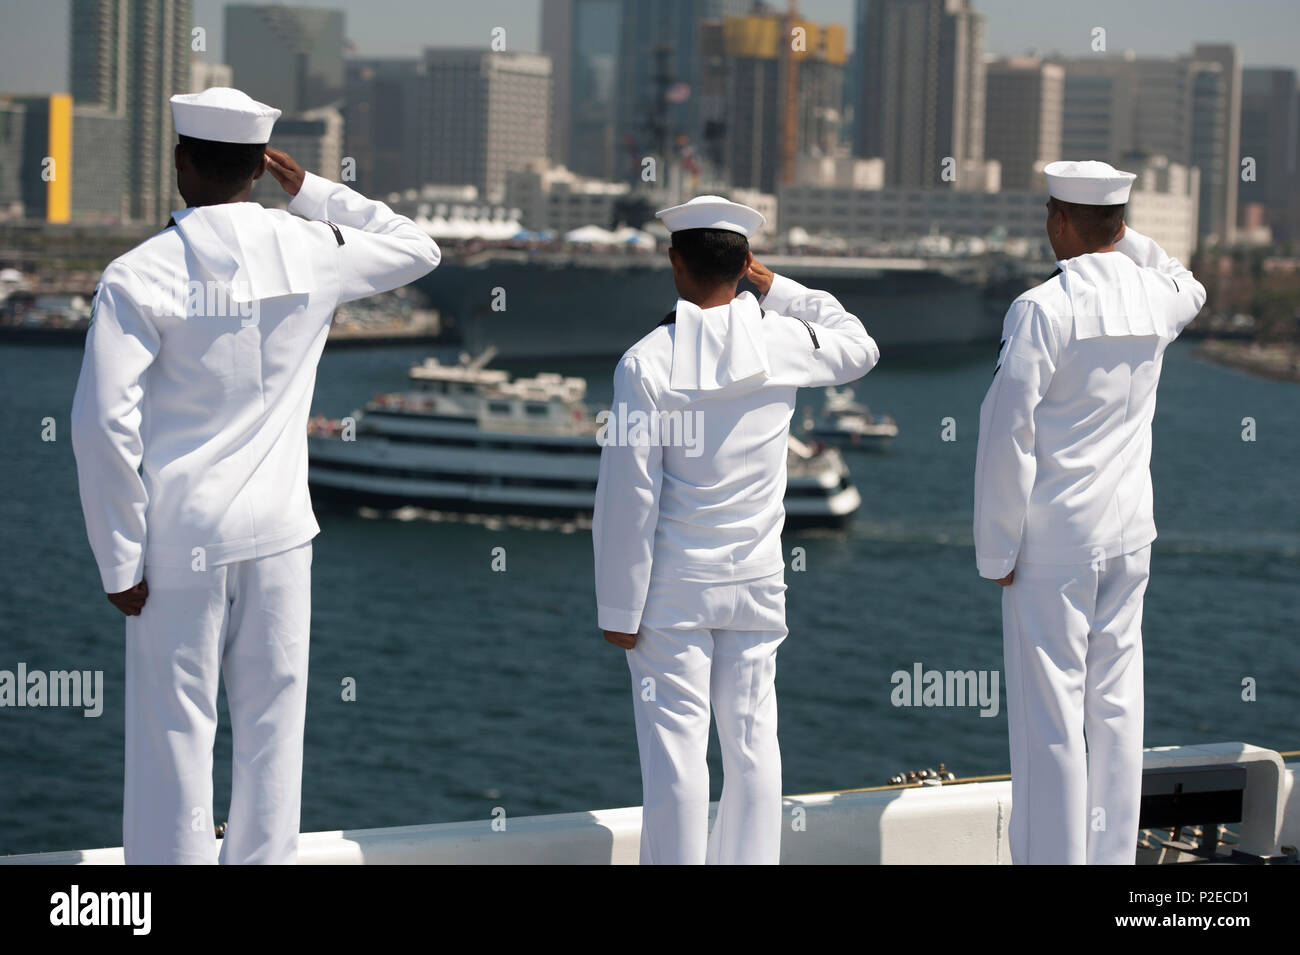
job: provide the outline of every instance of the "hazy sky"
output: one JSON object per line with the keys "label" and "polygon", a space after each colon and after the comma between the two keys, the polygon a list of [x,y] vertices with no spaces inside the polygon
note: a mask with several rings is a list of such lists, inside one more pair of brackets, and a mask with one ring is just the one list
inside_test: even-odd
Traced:
{"label": "hazy sky", "polygon": [[[1002,55],[1035,51],[1086,54],[1093,27],[1105,27],[1110,51],[1129,49],[1148,56],[1187,52],[1195,42],[1235,42],[1246,66],[1283,66],[1300,70],[1300,0],[1088,0],[974,0],[974,7],[987,16],[986,48]],[[338,0],[313,4],[347,11],[347,36],[362,55],[411,55],[428,45],[485,45],[492,27],[505,26],[509,47],[521,51],[537,50],[540,0]],[[51,92],[67,90],[68,0],[0,0],[0,92]],[[194,0],[195,22],[208,30],[210,58],[221,58],[223,0]],[[801,13],[814,21],[852,23],[853,0],[800,0]]]}

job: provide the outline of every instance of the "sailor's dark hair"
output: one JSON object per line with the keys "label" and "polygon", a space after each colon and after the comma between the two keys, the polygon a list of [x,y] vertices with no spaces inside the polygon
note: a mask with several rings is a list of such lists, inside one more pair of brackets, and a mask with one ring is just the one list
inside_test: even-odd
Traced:
{"label": "sailor's dark hair", "polygon": [[203,179],[223,185],[234,185],[252,179],[262,162],[265,151],[265,144],[247,144],[218,142],[179,135],[179,143],[188,158]]}
{"label": "sailor's dark hair", "polygon": [[1102,206],[1075,203],[1049,197],[1049,203],[1063,210],[1079,235],[1088,245],[1100,247],[1111,244],[1118,233],[1125,214],[1126,204]]}
{"label": "sailor's dark hair", "polygon": [[735,231],[709,228],[696,228],[676,231],[671,234],[671,244],[681,258],[688,272],[698,281],[706,283],[728,283],[738,280],[745,270],[746,256],[749,249],[747,237]]}

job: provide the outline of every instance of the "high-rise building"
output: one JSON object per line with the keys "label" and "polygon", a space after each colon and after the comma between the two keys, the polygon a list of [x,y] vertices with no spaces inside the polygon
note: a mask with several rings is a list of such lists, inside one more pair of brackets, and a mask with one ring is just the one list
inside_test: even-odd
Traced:
{"label": "high-rise building", "polygon": [[23,218],[54,223],[120,222],[129,217],[127,188],[127,118],[103,107],[75,105],[70,94],[59,94],[0,98],[0,206],[21,205]]}
{"label": "high-rise building", "polygon": [[799,157],[835,156],[840,144],[844,76],[847,59],[845,27],[838,25],[823,26],[770,13],[708,21],[703,26],[701,45],[703,57],[700,96],[706,126],[710,129],[708,157],[732,185],[772,193],[778,184],[794,182]]}
{"label": "high-rise building", "polygon": [[130,64],[127,53],[133,4],[106,0],[73,0],[70,16],[70,86],[76,102],[93,103],[115,110],[125,110],[129,85],[128,78]]}
{"label": "high-rise building", "polygon": [[1125,213],[1125,220],[1154,240],[1170,255],[1185,263],[1189,262],[1197,244],[1197,220],[1200,201],[1200,169],[1171,162],[1164,156],[1135,155],[1121,158],[1121,167],[1136,174]]}
{"label": "high-rise building", "polygon": [[1300,100],[1296,71],[1285,69],[1243,69],[1240,145],[1242,163],[1250,158],[1252,178],[1242,179],[1239,188],[1239,202],[1243,209],[1256,204],[1263,207],[1263,216],[1275,239],[1285,241],[1300,237],[1300,220],[1296,220],[1300,199],[1297,175],[1300,171]]}
{"label": "high-rise building", "polygon": [[622,4],[619,0],[543,0],[541,11],[541,48],[552,60],[553,102],[552,159],[580,175],[609,179],[615,175],[616,82],[619,57]]}
{"label": "high-rise building", "polygon": [[22,182],[21,170],[23,158],[23,137],[25,117],[25,110],[22,105],[6,98],[0,98],[0,219],[21,218],[23,211]]}
{"label": "high-rise building", "polygon": [[231,66],[235,85],[253,98],[278,108],[287,116],[335,103],[342,99],[344,88],[344,35],[345,19],[343,11],[310,7],[232,4],[225,7],[224,32],[224,61]]}
{"label": "high-rise building", "polygon": [[191,70],[190,92],[196,93],[215,87],[224,87],[228,88],[233,86],[233,71],[228,64],[217,63],[196,58],[192,61]]}
{"label": "high-rise building", "polygon": [[65,93],[46,96],[13,97],[10,101],[21,110],[19,142],[19,187],[25,218],[55,223],[71,222],[73,170],[73,99]]}
{"label": "high-rise building", "polygon": [[[100,107],[75,105],[72,116],[72,151],[71,221],[78,223],[121,223],[131,219],[130,197],[125,185],[128,180],[128,162],[130,154],[129,125],[127,118]],[[169,186],[174,185],[175,174],[170,153],[165,168]],[[175,189],[167,206],[171,209],[180,208],[184,203]]]}
{"label": "high-rise building", "polygon": [[970,0],[873,0],[865,9],[860,29],[865,45],[854,54],[861,57],[861,87],[855,117],[855,151],[858,156],[884,158],[887,181],[892,185],[949,186],[961,189],[984,184],[985,68],[983,56],[984,18],[971,7]]}
{"label": "high-rise building", "polygon": [[857,141],[860,106],[863,88],[864,60],[862,53],[867,47],[867,33],[870,9],[872,0],[854,0],[853,27],[853,54],[847,67],[844,102],[846,122],[845,129],[851,148]]}
{"label": "high-rise building", "polygon": [[346,66],[344,109],[344,156],[354,164],[355,185],[368,195],[383,195],[420,186],[419,130],[424,118],[423,97],[427,95],[424,61],[419,58],[390,58],[386,59],[348,59]]}
{"label": "high-rise building", "polygon": [[1032,56],[994,60],[986,65],[985,155],[999,163],[1002,188],[1029,190],[1042,187],[1041,172],[1045,164],[1062,158],[1062,132],[1064,85],[1064,71],[1059,64],[1046,63]]}
{"label": "high-rise building", "polygon": [[1098,58],[1084,58],[1065,61],[1062,65],[1066,72],[1063,102],[1062,137],[1062,158],[1114,161],[1133,137],[1133,109],[1135,105],[1136,71],[1130,64],[1131,60],[1120,61]]}
{"label": "high-rise building", "polygon": [[1231,243],[1236,230],[1241,82],[1240,63],[1232,46],[1198,45],[1189,55],[1164,58],[1111,57],[1093,56],[1061,61],[1066,71],[1062,147],[1064,157],[1115,162],[1128,155],[1166,156],[1172,162],[1200,169],[1198,226],[1202,240]]}
{"label": "high-rise building", "polygon": [[546,157],[549,152],[551,92],[551,64],[549,56],[488,51],[475,48],[429,48],[424,53],[423,97],[417,137],[418,175],[421,184],[472,184],[494,202],[504,192],[506,172],[523,168],[533,159]]}
{"label": "high-rise building", "polygon": [[1209,216],[1209,223],[1201,223],[1201,234],[1229,244],[1234,241],[1237,220],[1240,144],[1240,119],[1242,82],[1240,58],[1234,46],[1227,44],[1197,44],[1189,57],[1193,63],[1217,66],[1218,72],[1203,67],[1199,72],[1194,98],[1191,164],[1201,169],[1200,216]]}
{"label": "high-rise building", "polygon": [[282,118],[276,122],[272,135],[271,145],[288,153],[305,169],[332,181],[340,180],[344,141],[343,132],[344,122],[342,113],[337,107],[326,106],[303,112],[289,118]]}
{"label": "high-rise building", "polygon": [[189,91],[191,80],[191,40],[192,13],[190,0],[73,0],[70,19],[70,84],[75,104],[98,107],[109,115],[123,117],[126,122],[128,210],[131,218],[161,223],[181,202],[175,183],[172,155],[175,138],[169,102],[170,96]]}
{"label": "high-rise building", "polygon": [[552,125],[549,157],[555,164],[567,167],[569,161],[571,120],[574,105],[573,88],[574,58],[574,17],[577,0],[542,0],[540,7],[540,50],[552,61]]}

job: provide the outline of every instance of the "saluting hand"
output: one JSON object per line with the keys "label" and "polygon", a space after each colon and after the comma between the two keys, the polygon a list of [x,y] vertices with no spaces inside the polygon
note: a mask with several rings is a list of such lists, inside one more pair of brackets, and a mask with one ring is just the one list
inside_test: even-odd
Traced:
{"label": "saluting hand", "polygon": [[266,146],[266,168],[286,192],[292,196],[296,196],[301,188],[305,179],[305,171],[286,152]]}
{"label": "saluting hand", "polygon": [[139,615],[145,604],[148,596],[148,588],[146,579],[142,579],[138,584],[127,590],[113,594],[107,594],[107,599],[126,616],[132,616]]}
{"label": "saluting hand", "polygon": [[746,278],[757,287],[761,295],[765,296],[770,290],[775,274],[756,260],[752,260],[750,265],[746,272]]}
{"label": "saluting hand", "polygon": [[638,635],[634,633],[630,634],[611,631],[603,631],[606,641],[626,650],[630,650],[634,648]]}

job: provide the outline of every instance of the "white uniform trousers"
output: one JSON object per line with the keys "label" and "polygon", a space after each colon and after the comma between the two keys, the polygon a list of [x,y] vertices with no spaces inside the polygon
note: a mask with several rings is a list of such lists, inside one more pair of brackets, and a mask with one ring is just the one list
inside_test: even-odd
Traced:
{"label": "white uniform trousers", "polygon": [[[312,547],[310,542],[278,554],[199,570],[146,566],[149,594],[141,615],[126,620],[125,776],[123,830],[125,857],[127,864],[295,863],[297,858],[310,621],[310,575]],[[213,748],[217,725],[218,683],[224,676],[233,743],[232,791],[227,831],[218,848],[213,819]]]}
{"label": "white uniform trousers", "polygon": [[1149,573],[1150,545],[1136,552],[1088,565],[1016,564],[1014,583],[1003,590],[1004,646],[1012,785],[1009,839],[1014,864],[1133,864],[1135,860],[1143,760],[1143,661],[1141,637],[1142,606]]}
{"label": "white uniform trousers", "polygon": [[[685,583],[652,578],[635,648],[628,653],[643,784],[643,807],[640,862],[644,864],[779,864],[782,817],[781,761],[777,735],[777,709],[774,683],[777,648],[786,636],[784,572],[760,580],[721,584]],[[708,828],[709,775],[706,757],[711,713],[716,718],[724,775],[722,791],[712,831]]]}

